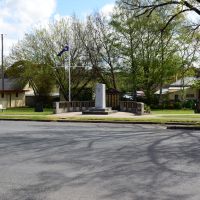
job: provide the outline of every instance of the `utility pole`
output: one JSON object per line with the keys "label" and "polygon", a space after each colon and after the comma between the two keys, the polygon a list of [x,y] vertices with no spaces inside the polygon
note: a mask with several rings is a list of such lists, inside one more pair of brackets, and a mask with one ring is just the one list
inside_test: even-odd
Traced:
{"label": "utility pole", "polygon": [[3,36],[5,35],[1,34],[1,71],[2,85],[2,98],[4,95],[4,67],[3,56],[4,52],[3,51],[4,49],[3,38],[4,40]]}

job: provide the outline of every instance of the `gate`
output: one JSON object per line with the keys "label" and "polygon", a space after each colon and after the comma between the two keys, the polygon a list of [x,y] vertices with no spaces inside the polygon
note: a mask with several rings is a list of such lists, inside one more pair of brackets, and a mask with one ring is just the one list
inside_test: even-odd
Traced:
{"label": "gate", "polygon": [[107,89],[106,92],[106,107],[110,107],[114,110],[120,110],[120,92],[118,90],[111,88],[109,89]]}

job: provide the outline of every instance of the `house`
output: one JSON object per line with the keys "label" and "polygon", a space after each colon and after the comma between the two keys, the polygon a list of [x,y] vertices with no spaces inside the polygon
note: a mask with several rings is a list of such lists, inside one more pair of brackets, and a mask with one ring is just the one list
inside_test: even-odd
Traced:
{"label": "house", "polygon": [[[162,88],[162,94],[166,96],[167,96],[168,100],[173,101],[181,101],[183,96],[183,94],[185,98],[183,99],[188,100],[193,100],[198,99],[199,95],[199,90],[193,87],[193,83],[194,85],[195,81],[200,80],[200,78],[194,77],[185,77],[185,78],[178,80],[175,82],[171,84],[167,87],[166,88]],[[160,90],[159,90],[154,93],[157,95],[161,94],[160,93]]]}
{"label": "house", "polygon": [[[2,83],[2,79],[0,79],[0,104],[3,105],[3,108],[18,107],[22,107],[26,106],[33,107],[35,106],[36,100],[34,92],[32,88],[28,83],[22,88],[17,82],[18,81],[14,79],[4,78],[4,89],[3,91]],[[55,86],[52,91],[52,93],[50,93],[48,101],[49,101],[49,104],[52,104],[52,102],[57,100],[57,102],[60,96],[58,87]]]}
{"label": "house", "polygon": [[25,92],[28,91],[28,88],[22,88],[17,84],[16,80],[12,79],[4,78],[4,87],[3,89],[2,83],[2,79],[0,79],[0,104],[3,105],[4,108],[17,107],[21,107],[25,106]]}

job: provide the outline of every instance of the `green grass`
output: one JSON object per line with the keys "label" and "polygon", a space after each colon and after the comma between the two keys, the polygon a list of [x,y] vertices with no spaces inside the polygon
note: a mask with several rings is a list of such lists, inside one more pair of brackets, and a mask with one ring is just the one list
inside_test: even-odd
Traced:
{"label": "green grass", "polygon": [[[34,108],[26,108],[22,107],[24,108],[8,108],[2,112],[0,110],[0,115],[4,115],[8,114],[15,115],[49,115],[53,114],[53,109],[49,108],[45,108],[44,111],[45,112],[36,112],[35,113]],[[194,114],[194,110],[184,109],[186,110],[167,110],[163,109],[163,110],[158,109],[160,110],[152,110],[152,115],[163,114],[161,115],[170,114]]]}
{"label": "green grass", "polygon": [[13,116],[7,115],[0,115],[0,119],[5,119],[6,121],[6,119],[10,120],[14,119],[21,120],[34,120],[32,121],[37,120],[42,121],[51,120],[48,116],[42,115],[24,115],[18,116],[20,115],[11,115]]}
{"label": "green grass", "polygon": [[196,119],[200,119],[200,115],[196,114],[181,115],[181,114],[172,115],[168,114],[170,115],[162,115],[158,117],[165,118],[175,118],[179,119],[180,118],[184,118],[189,119],[187,118],[192,119],[190,118]]}
{"label": "green grass", "polygon": [[27,120],[31,120],[48,121],[46,120],[55,121],[84,121],[91,121],[96,122],[94,121],[111,122],[127,122],[131,123],[131,122],[135,123],[134,122],[140,123],[138,122],[145,123],[155,123],[160,124],[177,122],[175,123],[193,123],[196,125],[200,125],[200,117],[199,119],[187,118],[172,118],[163,116],[159,117],[152,118],[146,117],[145,116],[140,118],[105,118],[85,117],[70,117],[66,118],[62,117],[63,118],[56,117],[52,115],[53,116],[43,115],[0,115],[0,119],[12,119]]}
{"label": "green grass", "polygon": [[47,108],[44,109],[44,112],[36,112],[35,113],[34,108],[26,108],[22,107],[24,108],[8,108],[2,112],[0,110],[0,116],[3,115],[48,115],[53,114],[53,109]]}
{"label": "green grass", "polygon": [[200,114],[194,114],[193,110],[156,110],[152,111],[152,114],[148,115],[141,116],[137,116],[133,118],[122,118],[100,117],[79,116],[75,117],[60,117],[60,118],[54,115],[52,115],[53,113],[53,109],[44,109],[44,112],[34,112],[34,108],[9,108],[0,113],[0,119],[10,119],[31,120],[38,120],[45,121],[43,120],[59,121],[63,120],[72,121],[102,121],[102,122],[106,121],[113,122],[143,122],[156,123],[160,124],[176,122],[179,123],[190,123],[199,124],[200,126]]}
{"label": "green grass", "polygon": [[154,114],[194,114],[194,110],[189,109],[175,110],[176,109],[171,110],[163,109],[164,110],[159,109],[157,110],[152,110],[151,113]]}

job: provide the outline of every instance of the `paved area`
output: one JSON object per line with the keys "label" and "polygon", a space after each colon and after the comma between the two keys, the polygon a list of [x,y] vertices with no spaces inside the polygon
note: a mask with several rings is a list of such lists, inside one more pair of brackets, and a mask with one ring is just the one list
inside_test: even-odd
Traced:
{"label": "paved area", "polygon": [[55,114],[52,116],[56,116],[61,118],[64,117],[62,118],[74,117],[78,117],[83,118],[87,117],[104,118],[133,118],[148,117],[152,117],[152,115],[136,115],[132,113],[126,112],[120,112],[112,113],[108,115],[82,115],[82,112],[66,112],[68,113]]}
{"label": "paved area", "polygon": [[200,131],[172,130],[168,130],[161,126],[143,125],[97,124],[65,123],[51,122],[52,123],[36,122],[24,122],[0,121],[0,199],[3,200],[187,200],[199,200],[200,194]]}
{"label": "paved area", "polygon": [[127,119],[125,118],[132,119],[148,119],[146,120],[153,119],[164,119],[169,118],[176,121],[178,119],[179,121],[184,120],[189,122],[190,121],[194,121],[199,122],[200,118],[199,115],[195,114],[152,114],[136,115],[132,113],[126,112],[120,112],[122,111],[114,113],[107,115],[82,115],[82,112],[70,112],[58,114],[50,115],[48,116],[53,117],[57,117],[61,119],[78,118],[89,118],[87,119],[93,118],[97,119],[97,118],[101,119],[102,118],[120,118]]}

